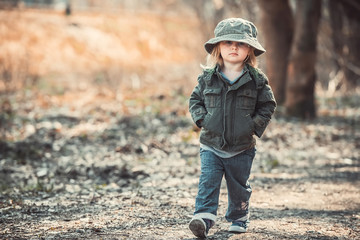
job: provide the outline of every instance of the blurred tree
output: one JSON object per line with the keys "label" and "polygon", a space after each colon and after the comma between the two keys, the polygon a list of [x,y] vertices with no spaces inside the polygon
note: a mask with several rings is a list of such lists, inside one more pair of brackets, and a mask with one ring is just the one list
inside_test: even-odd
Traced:
{"label": "blurred tree", "polygon": [[17,7],[19,5],[20,1],[21,0],[0,0],[0,9],[4,9]]}
{"label": "blurred tree", "polygon": [[225,7],[225,5],[223,0],[210,0],[212,1],[204,0],[198,0],[194,1],[192,0],[188,0],[187,3],[195,12],[199,19],[201,26],[202,35],[207,39],[211,38],[213,34],[213,31],[215,27],[219,21],[223,20],[225,11],[224,5]]}
{"label": "blurred tree", "polygon": [[293,16],[288,0],[274,0],[270,1],[262,0],[258,0],[262,16],[261,20],[266,42],[267,56],[267,72],[271,81],[277,101],[281,104],[285,103],[287,113],[292,116],[307,118],[315,117],[316,113],[314,99],[314,89],[316,78],[315,68],[316,56],[317,31],[321,14],[321,0],[297,0],[295,8],[295,19]]}
{"label": "blurred tree", "polygon": [[71,15],[71,5],[70,1],[68,1],[66,2],[65,15],[67,16]]}
{"label": "blurred tree", "polygon": [[329,0],[328,3],[332,33],[332,39],[334,50],[334,57],[337,68],[337,71],[342,71],[345,77],[344,82],[346,89],[351,89],[358,85],[360,81],[360,15],[360,3],[355,0]]}
{"label": "blurred tree", "polygon": [[286,89],[286,99],[285,104],[288,115],[304,118],[312,118],[316,116],[315,101],[314,95],[315,93],[316,71],[315,72],[317,36],[319,23],[321,12],[321,0],[298,0],[296,3],[295,26],[295,31],[288,69],[288,73]]}
{"label": "blurred tree", "polygon": [[271,84],[277,101],[280,105],[285,102],[286,81],[287,68],[288,60],[290,53],[293,36],[294,26],[292,12],[288,0],[274,0],[270,1],[266,0],[257,0],[262,13],[261,20],[261,28],[264,36],[266,36],[265,48],[267,51],[266,58],[267,68],[267,74],[270,80],[271,78]]}

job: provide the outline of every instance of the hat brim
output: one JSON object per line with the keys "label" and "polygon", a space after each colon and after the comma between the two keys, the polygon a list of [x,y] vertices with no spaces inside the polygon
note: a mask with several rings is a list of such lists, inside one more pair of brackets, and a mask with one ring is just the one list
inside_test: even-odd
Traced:
{"label": "hat brim", "polygon": [[258,56],[266,52],[266,51],[257,40],[258,39],[250,38],[248,37],[250,36],[244,36],[237,34],[230,34],[226,35],[213,38],[208,41],[204,44],[205,49],[210,55],[212,51],[216,44],[222,41],[231,41],[242,42],[248,44],[254,48],[254,52],[255,56]]}

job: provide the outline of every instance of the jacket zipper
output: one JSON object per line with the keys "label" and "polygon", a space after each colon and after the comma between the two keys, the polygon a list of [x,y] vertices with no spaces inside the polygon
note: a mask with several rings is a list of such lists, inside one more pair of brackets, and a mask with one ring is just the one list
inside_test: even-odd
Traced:
{"label": "jacket zipper", "polygon": [[[230,90],[231,86],[228,86],[228,88],[225,94],[224,102],[224,106],[223,110],[224,108],[223,119],[223,125],[224,125],[222,137],[223,139],[223,143],[222,147],[223,149],[226,144],[227,146],[226,137],[225,139],[226,129],[226,115],[227,103],[226,105],[227,101],[227,96]],[[232,132],[233,129],[231,129]],[[232,128],[232,126],[230,127]]]}
{"label": "jacket zipper", "polygon": [[[231,85],[227,85],[227,92],[225,93],[224,104],[224,109],[223,122],[224,128],[222,136],[223,140],[223,144],[222,147],[223,149],[226,144],[227,146],[226,138],[225,140],[226,128],[226,109],[227,107],[226,102],[227,96],[231,88]],[[230,136],[229,134],[231,141],[235,140],[233,139],[234,137],[233,133],[234,131],[234,124],[235,120],[233,119],[231,119],[230,129]],[[228,117],[234,117],[234,112],[236,107],[235,105],[231,110],[231,116]],[[239,79],[244,76],[247,71],[248,70],[244,70],[240,77],[239,78]],[[236,99],[234,100],[236,101]],[[235,103],[236,106],[236,102]],[[219,78],[219,75],[218,76]]]}

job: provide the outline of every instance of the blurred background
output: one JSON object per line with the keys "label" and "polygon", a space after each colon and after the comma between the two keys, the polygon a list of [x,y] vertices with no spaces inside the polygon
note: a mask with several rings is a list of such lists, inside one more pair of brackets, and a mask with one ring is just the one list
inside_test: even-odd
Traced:
{"label": "blurred background", "polygon": [[[204,62],[205,54],[203,43],[213,36],[213,29],[220,20],[229,17],[242,17],[254,22],[258,26],[260,42],[266,47],[267,53],[259,58],[259,65],[268,76],[280,106],[278,110],[288,115],[307,119],[316,117],[319,109],[322,113],[330,109],[321,109],[321,103],[317,96],[350,96],[358,91],[360,71],[359,62],[359,16],[360,6],[356,1],[348,0],[339,1],[323,0],[305,2],[281,0],[272,1],[224,0],[175,1],[169,0],[145,0],[141,1],[113,0],[98,1],[94,0],[0,0],[1,24],[0,89],[3,96],[16,91],[35,90],[42,92],[53,91],[58,94],[69,94],[69,90],[77,91],[92,88],[107,95],[120,99],[124,96],[124,91],[129,89],[161,95],[170,91],[182,91],[185,95],[191,91],[201,70],[199,65]],[[2,100],[2,112],[11,110],[13,106],[6,98]]]}
{"label": "blurred background", "polygon": [[[242,17],[254,22],[258,28],[260,41],[268,51],[259,58],[259,66],[268,75],[278,103],[276,116],[306,120],[314,119],[319,116],[331,116],[344,119],[358,132],[360,67],[360,38],[359,3],[349,0],[331,1],[245,0],[185,0],[181,1],[167,0],[20,0],[0,0],[0,129],[3,148],[10,142],[20,142],[37,132],[42,118],[47,115],[77,118],[98,115],[98,121],[111,122],[111,117],[120,117],[145,113],[167,113],[188,118],[187,99],[196,83],[196,78],[201,72],[200,64],[204,63],[206,55],[202,44],[213,36],[213,29],[220,20],[230,17]],[[54,121],[46,121],[54,128]]]}
{"label": "blurred background", "polygon": [[[322,116],[344,121],[358,139],[359,122],[360,42],[360,4],[351,0],[333,1],[243,0],[185,0],[181,1],[167,0],[10,0],[0,0],[0,122],[2,158],[18,158],[24,163],[35,151],[35,156],[44,157],[45,151],[53,151],[55,136],[50,136],[48,150],[19,150],[16,144],[20,145],[45,127],[62,134],[65,129],[73,131],[73,135],[86,137],[93,132],[102,132],[120,118],[127,116],[141,116],[148,113],[158,115],[167,114],[190,121],[187,108],[189,95],[196,84],[196,78],[201,72],[200,64],[204,63],[206,55],[202,44],[213,36],[213,29],[220,20],[230,17],[242,17],[254,22],[258,26],[259,40],[268,51],[259,58],[259,65],[268,76],[279,105],[275,116],[288,120],[310,121]],[[71,120],[88,123],[72,125]]]}
{"label": "blurred background", "polygon": [[317,1],[306,3],[299,1],[263,1],[231,0],[195,1],[149,0],[137,1],[115,0],[102,1],[68,0],[1,0],[1,86],[2,92],[9,92],[31,86],[35,87],[45,83],[60,84],[64,82],[75,88],[99,84],[107,86],[115,95],[127,88],[144,88],[157,82],[156,92],[161,93],[170,89],[183,88],[189,92],[199,71],[199,64],[204,61],[205,55],[203,43],[213,36],[213,29],[220,20],[229,17],[242,17],[252,21],[259,27],[259,38],[268,51],[266,55],[260,58],[260,66],[268,75],[279,103],[287,106],[289,114],[306,118],[316,116],[315,100],[316,92],[325,92],[329,95],[342,94],[358,88],[359,82],[359,52],[358,40],[359,18],[357,13],[360,7],[355,1]]}

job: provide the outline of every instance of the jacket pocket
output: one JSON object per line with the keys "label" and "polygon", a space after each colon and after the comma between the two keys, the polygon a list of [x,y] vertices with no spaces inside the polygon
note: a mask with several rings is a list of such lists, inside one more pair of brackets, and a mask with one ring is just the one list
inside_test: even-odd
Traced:
{"label": "jacket pocket", "polygon": [[256,104],[257,100],[257,90],[245,89],[243,90],[242,90],[237,93],[236,102],[236,108],[245,109],[255,109]]}
{"label": "jacket pocket", "polygon": [[236,145],[246,145],[250,144],[253,140],[254,130],[254,123],[250,115],[249,114],[244,116],[240,116],[237,118],[237,122],[241,122],[243,124],[241,124],[236,128],[234,130],[234,135],[233,137],[235,146]]}
{"label": "jacket pocket", "polygon": [[221,107],[221,88],[216,88],[212,89],[206,89],[204,90],[205,104],[206,108],[217,108]]}
{"label": "jacket pocket", "polygon": [[245,116],[249,127],[249,131],[250,135],[253,135],[255,130],[255,124],[251,116],[249,114]]}

